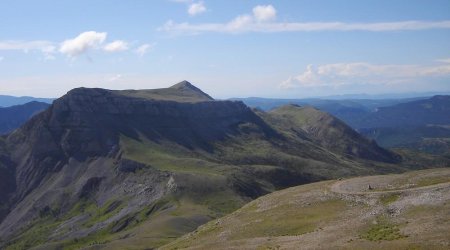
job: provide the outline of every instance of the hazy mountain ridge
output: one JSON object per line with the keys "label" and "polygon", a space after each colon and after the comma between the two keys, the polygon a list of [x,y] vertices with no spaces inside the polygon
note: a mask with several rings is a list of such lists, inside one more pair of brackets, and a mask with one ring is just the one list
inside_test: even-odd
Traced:
{"label": "hazy mountain ridge", "polygon": [[31,102],[41,102],[50,104],[53,102],[54,98],[39,98],[27,96],[17,97],[16,96],[0,95],[0,107],[8,107],[12,106],[25,104]]}
{"label": "hazy mountain ridge", "polygon": [[23,124],[34,115],[46,109],[51,104],[33,101],[25,104],[2,108],[0,106],[0,134],[4,134],[10,132],[15,129],[19,127]]}
{"label": "hazy mountain ridge", "polygon": [[392,127],[413,127],[422,126],[430,124],[439,125],[446,125],[450,124],[450,100],[450,96],[434,96],[434,97],[427,99],[404,103],[399,104],[387,107],[381,107],[375,112],[361,118],[359,121],[349,122],[353,127],[360,128]]}
{"label": "hazy mountain ridge", "polygon": [[399,147],[408,148],[434,154],[449,155],[450,139],[450,96],[435,96],[429,99],[415,101],[382,108],[358,121],[355,121],[354,126],[360,127],[359,131],[366,136],[375,140],[385,147]]}

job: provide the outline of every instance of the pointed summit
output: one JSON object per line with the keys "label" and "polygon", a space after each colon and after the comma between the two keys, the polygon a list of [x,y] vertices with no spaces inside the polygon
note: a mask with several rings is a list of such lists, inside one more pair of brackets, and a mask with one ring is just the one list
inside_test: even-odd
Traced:
{"label": "pointed summit", "polygon": [[214,100],[213,98],[204,92],[200,89],[195,86],[188,81],[186,80],[184,80],[168,88],[170,89],[174,89],[179,90],[185,92],[193,92],[191,93],[202,97],[202,99]]}
{"label": "pointed summit", "polygon": [[193,89],[191,88],[198,89],[198,88],[193,85],[188,81],[186,80],[184,80],[180,82],[176,84],[175,84],[169,88],[181,89],[179,88],[188,88]]}

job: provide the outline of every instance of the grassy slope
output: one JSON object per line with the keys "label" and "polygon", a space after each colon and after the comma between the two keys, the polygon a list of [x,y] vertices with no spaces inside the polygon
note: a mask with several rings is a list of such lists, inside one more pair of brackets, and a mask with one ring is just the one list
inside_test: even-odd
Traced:
{"label": "grassy slope", "polygon": [[[341,194],[330,191],[335,181],[326,181],[287,189],[261,197],[229,215],[210,222],[191,233],[163,247],[163,249],[287,249],[304,248],[325,249],[335,248],[346,249],[386,249],[447,249],[450,243],[449,238],[450,204],[449,199],[450,187],[410,191],[400,191],[392,193],[376,193],[364,195]],[[398,187],[405,187],[405,181],[411,187],[423,187],[450,180],[450,168],[425,170],[398,175],[391,175],[387,178],[368,177],[374,179],[380,179],[379,185]],[[362,178],[355,178],[345,182],[357,191],[364,191],[366,180]]]}
{"label": "grassy slope", "polygon": [[397,156],[379,147],[364,137],[360,135],[350,127],[338,119],[329,114],[316,109],[312,107],[301,107],[294,105],[286,105],[273,110],[268,113],[269,117],[268,121],[284,131],[298,131],[297,134],[301,134],[300,128],[305,131],[307,136],[318,144],[327,149],[338,154],[373,160],[388,162],[398,162]]}
{"label": "grassy slope", "polygon": [[[167,199],[166,209],[149,219],[145,219],[137,225],[110,237],[104,246],[113,249],[141,249],[147,247],[157,247],[172,241],[185,233],[193,231],[201,224],[234,211],[250,200],[248,196],[233,188],[242,183],[244,189],[252,195],[253,188],[262,188],[262,194],[270,192],[286,186],[277,186],[277,180],[265,179],[282,170],[277,166],[285,164],[292,165],[292,174],[308,174],[313,178],[322,178],[333,175],[337,176],[368,171],[357,164],[345,170],[339,169],[339,164],[335,170],[330,169],[330,165],[282,152],[269,143],[249,135],[245,137],[231,138],[225,143],[215,145],[216,151],[212,154],[200,151],[191,151],[178,145],[167,142],[155,143],[144,138],[137,140],[126,137],[121,137],[121,147],[124,153],[124,157],[134,161],[144,163],[149,167],[168,172],[173,175],[177,186],[177,190],[174,195]],[[255,164],[260,160],[268,162],[268,158],[272,159],[274,165],[261,165]],[[308,225],[299,229],[295,226],[285,230],[308,230],[312,225]],[[333,201],[325,204],[340,206]],[[313,209],[310,213],[316,213],[317,209]],[[274,178],[287,178],[282,175]],[[221,163],[218,159],[230,163]],[[278,220],[275,216],[272,221]]]}

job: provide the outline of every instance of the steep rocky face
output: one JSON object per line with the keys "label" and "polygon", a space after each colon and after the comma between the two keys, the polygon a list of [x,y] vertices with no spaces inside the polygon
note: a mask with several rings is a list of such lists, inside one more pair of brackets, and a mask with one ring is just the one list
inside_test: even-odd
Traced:
{"label": "steep rocky face", "polygon": [[12,134],[7,139],[8,144],[12,145],[12,160],[17,163],[17,180],[24,183],[19,187],[18,194],[19,199],[29,191],[38,185],[42,176],[48,173],[58,171],[71,157],[81,161],[89,157],[108,156],[112,157],[118,153],[119,136],[123,135],[138,139],[141,134],[155,141],[162,140],[170,140],[189,148],[201,148],[205,150],[212,150],[210,142],[223,139],[227,136],[237,132],[236,128],[240,123],[249,122],[258,124],[269,137],[275,133],[268,127],[247,107],[243,103],[230,101],[212,102],[184,103],[136,98],[121,95],[117,92],[101,89],[81,89],[71,90],[67,95],[55,101],[51,108],[33,119],[19,130]]}
{"label": "steep rocky face", "polygon": [[381,161],[395,163],[401,160],[399,156],[378,146],[375,141],[366,139],[350,127],[338,119],[324,112],[322,112],[312,107],[302,107],[295,105],[286,105],[272,111],[269,113],[280,120],[284,119],[288,121],[283,125],[291,126],[293,130],[300,128],[313,140],[322,146],[332,151],[337,153],[360,158],[377,161]]}

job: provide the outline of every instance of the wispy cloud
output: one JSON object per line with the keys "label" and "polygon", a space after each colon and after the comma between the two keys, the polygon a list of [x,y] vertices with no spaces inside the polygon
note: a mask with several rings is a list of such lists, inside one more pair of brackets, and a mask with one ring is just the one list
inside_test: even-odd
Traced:
{"label": "wispy cloud", "polygon": [[446,58],[442,59],[437,59],[436,62],[445,63],[450,64],[450,58]]}
{"label": "wispy cloud", "polygon": [[421,80],[439,77],[450,77],[450,62],[431,65],[410,65],[372,64],[364,62],[357,62],[353,63],[341,63],[320,65],[316,67],[312,65],[308,65],[304,71],[298,75],[290,77],[279,85],[282,88],[309,87],[335,87],[347,85],[387,84],[402,84],[414,82]]}
{"label": "wispy cloud", "polygon": [[114,41],[105,45],[103,49],[108,52],[114,52],[125,51],[129,49],[128,43],[124,41],[120,40],[115,40],[117,41]]}
{"label": "wispy cloud", "polygon": [[138,47],[135,51],[140,57],[142,57],[149,52],[149,51],[153,49],[156,44],[154,43],[152,44],[144,44]]}
{"label": "wispy cloud", "polygon": [[275,8],[271,5],[261,5],[253,8],[252,13],[241,15],[226,23],[206,23],[192,24],[187,22],[179,23],[170,20],[157,30],[161,31],[185,34],[196,34],[208,32],[229,33],[262,32],[268,33],[281,32],[302,32],[325,31],[365,31],[376,32],[399,31],[425,30],[430,29],[450,29],[450,20],[438,21],[419,21],[415,20],[391,22],[359,23],[337,22],[281,22],[275,21],[277,12]]}

